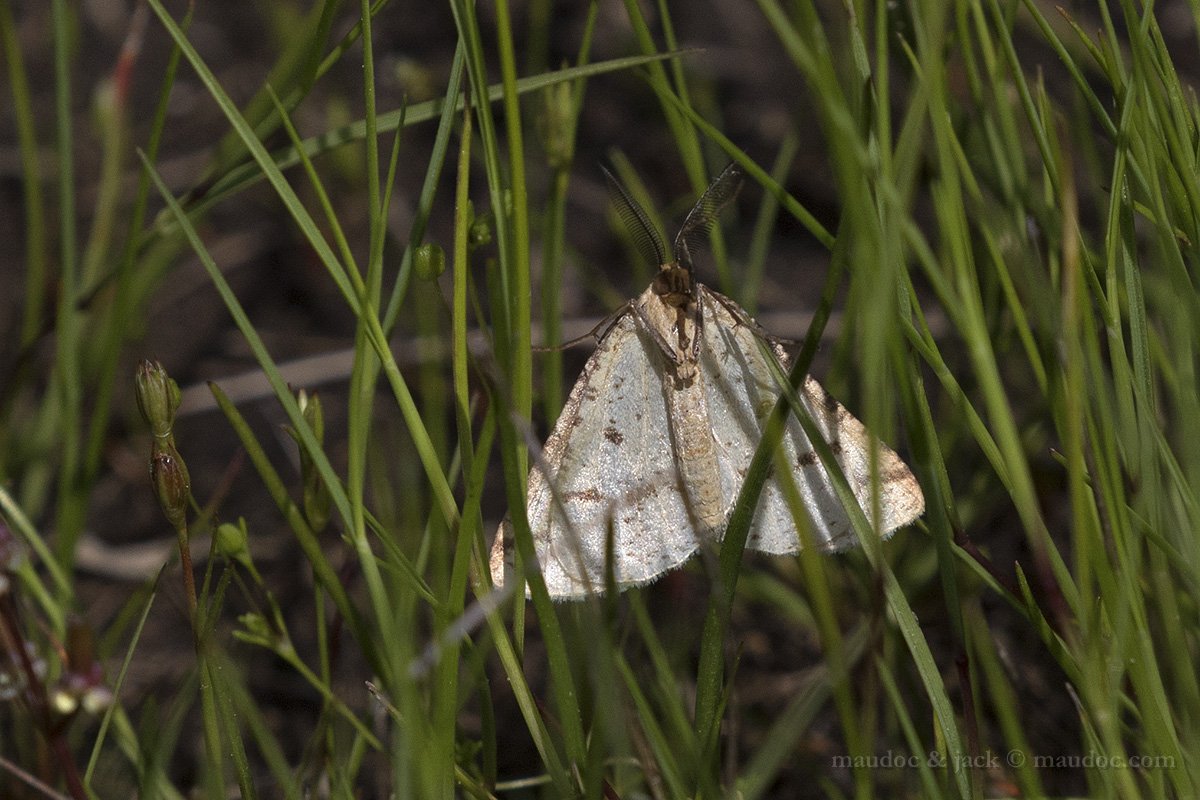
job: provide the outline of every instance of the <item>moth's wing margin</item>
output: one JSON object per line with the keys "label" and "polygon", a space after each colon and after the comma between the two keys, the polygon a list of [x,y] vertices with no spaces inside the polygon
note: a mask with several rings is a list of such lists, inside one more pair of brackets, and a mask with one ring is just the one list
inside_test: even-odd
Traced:
{"label": "moth's wing margin", "polygon": [[[618,317],[588,360],[544,446],[542,461],[530,470],[526,502],[535,550],[550,595],[561,600],[603,592],[607,543],[611,524],[613,543],[613,572],[618,586],[641,585],[684,563],[698,547],[678,481],[664,396],[662,354],[631,312]],[[495,537],[489,562],[494,584],[503,584],[506,565],[511,566],[512,530],[506,522]]]}
{"label": "moth's wing margin", "polygon": [[[891,449],[876,437],[852,414],[810,376],[806,376],[799,398],[829,443],[854,495],[870,522],[872,517],[873,487],[871,460],[876,459],[875,470],[878,474],[879,530],[885,538],[897,529],[914,521],[924,513],[924,498],[919,484],[907,464]],[[858,544],[858,539],[848,527],[845,537],[831,542],[830,549],[841,549]],[[789,423],[789,430],[801,428],[794,418]],[[781,364],[788,364],[785,353]],[[844,514],[840,501],[837,507]]]}
{"label": "moth's wing margin", "polygon": [[[724,494],[734,503],[762,433],[762,426],[781,393],[762,348],[765,341],[784,370],[791,360],[739,306],[725,296],[701,286],[701,304],[705,319],[701,361],[708,389],[708,405],[718,449]],[[809,376],[797,395],[839,463],[858,502],[870,518],[872,488],[869,449],[877,447],[881,533],[885,535],[920,516],[925,506],[919,486],[908,467],[893,451],[868,433],[864,426]],[[798,420],[792,415],[780,446],[812,523],[813,534],[824,550],[840,550],[858,543],[849,518],[833,488],[832,481]],[[747,547],[774,554],[798,553],[800,541],[790,509],[773,473],[763,489],[747,541]]]}

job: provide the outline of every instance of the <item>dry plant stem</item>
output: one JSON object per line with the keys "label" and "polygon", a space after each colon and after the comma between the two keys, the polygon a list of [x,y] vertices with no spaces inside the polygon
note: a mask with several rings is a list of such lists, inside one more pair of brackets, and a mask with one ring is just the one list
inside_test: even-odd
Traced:
{"label": "dry plant stem", "polygon": [[197,648],[199,647],[199,633],[196,626],[197,597],[196,592],[194,574],[188,541],[188,533],[186,525],[177,529],[177,533],[185,592],[187,599],[189,618]]}
{"label": "dry plant stem", "polygon": [[17,778],[33,789],[42,793],[47,797],[54,798],[65,797],[45,783],[13,762],[0,755],[0,768],[11,773]]}
{"label": "dry plant stem", "polygon": [[[24,700],[35,720],[40,734],[48,745],[62,771],[61,775],[72,797],[82,800],[88,797],[66,738],[66,724],[70,717],[56,720],[52,714],[48,690],[30,656],[18,617],[18,608],[9,595],[0,597],[0,643],[12,653],[24,676],[26,685]],[[25,772],[6,767],[20,778],[36,788],[41,788],[41,783]]]}

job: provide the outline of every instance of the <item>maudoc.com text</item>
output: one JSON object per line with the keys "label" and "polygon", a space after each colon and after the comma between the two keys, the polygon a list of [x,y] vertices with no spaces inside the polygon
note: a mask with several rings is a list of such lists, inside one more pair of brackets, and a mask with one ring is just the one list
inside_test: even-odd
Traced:
{"label": "maudoc.com text", "polygon": [[838,755],[831,757],[830,765],[835,768],[864,769],[916,769],[921,767],[963,769],[999,769],[1003,767],[1018,769],[1029,766],[1035,769],[1175,769],[1176,761],[1173,756],[1131,754],[1107,755],[1093,750],[1085,754],[1054,755],[1030,753],[1020,749],[1012,749],[1007,751],[986,750],[978,754],[955,756],[936,751],[925,754],[914,754],[890,750],[884,753],[864,756]]}

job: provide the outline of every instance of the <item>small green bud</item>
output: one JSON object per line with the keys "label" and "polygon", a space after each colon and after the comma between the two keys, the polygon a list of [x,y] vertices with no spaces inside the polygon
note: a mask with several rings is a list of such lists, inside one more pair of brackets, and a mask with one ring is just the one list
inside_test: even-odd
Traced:
{"label": "small green bud", "polygon": [[331,509],[331,496],[325,484],[318,471],[314,467],[304,475],[304,485],[303,498],[305,517],[314,531],[319,532],[324,530],[329,520]]}
{"label": "small green bud", "polygon": [[425,65],[409,57],[401,56],[395,58],[393,67],[395,79],[406,95],[409,105],[434,99],[439,96],[438,78],[434,71]]}
{"label": "small green bud", "polygon": [[142,360],[138,365],[135,375],[136,398],[139,409],[156,439],[165,439],[170,437],[176,411],[180,402],[180,391],[175,381],[169,377],[161,365],[157,361]]}
{"label": "small green bud", "polygon": [[[305,389],[301,389],[296,392],[297,405],[303,418],[312,432],[318,445],[322,445],[324,436],[323,413],[319,397],[315,392],[310,395]],[[302,471],[311,460],[303,444],[303,440],[297,431],[288,424],[284,429],[287,433],[298,445]]]}
{"label": "small green bud", "polygon": [[486,212],[476,218],[473,213],[468,233],[468,250],[474,250],[492,243],[492,216],[490,212]]}
{"label": "small green bud", "polygon": [[311,395],[302,388],[297,394],[297,403],[303,417],[313,432],[316,440],[319,444],[323,443],[323,412],[318,393],[314,392]]}
{"label": "small green bud", "polygon": [[[322,531],[327,524],[330,516],[331,502],[331,495],[313,460],[294,431],[290,431],[299,445],[300,465],[303,487],[303,505],[306,518],[313,531]],[[298,404],[305,419],[313,432],[318,444],[323,444],[323,412],[317,393],[309,395],[302,389],[298,394]]]}
{"label": "small green bud", "polygon": [[[348,185],[358,185],[365,180],[364,160],[352,147],[336,147],[326,153],[326,160],[330,163],[336,175]],[[325,100],[323,129],[334,130],[350,124],[354,121],[355,117],[350,104],[344,97],[332,92]]]}
{"label": "small green bud", "polygon": [[294,655],[294,648],[284,627],[278,609],[271,603],[274,613],[274,624],[262,613],[246,613],[237,618],[244,628],[234,630],[234,636],[239,640],[267,648],[284,658],[289,658]]}
{"label": "small green bud", "polygon": [[214,538],[214,551],[218,554],[238,563],[248,572],[257,583],[262,584],[262,579],[253,563],[248,544],[248,529],[244,518],[239,518],[237,524],[229,523],[223,523],[218,526]]}
{"label": "small green bud", "polygon": [[248,556],[248,533],[244,519],[239,518],[239,524],[227,523],[220,524],[216,530],[214,544],[214,551],[218,554],[234,560],[240,561]]}
{"label": "small green bud", "polygon": [[172,444],[155,441],[151,458],[151,475],[157,497],[164,513],[170,523],[178,530],[186,529],[186,522],[190,489],[190,479],[185,463]]}
{"label": "small green bud", "polygon": [[416,249],[414,259],[414,266],[417,277],[423,280],[430,281],[436,279],[445,271],[446,261],[444,250],[438,245],[433,243],[424,243]]}
{"label": "small green bud", "polygon": [[240,615],[239,620],[245,630],[239,633],[241,638],[248,641],[252,641],[270,647],[278,637],[265,616],[258,612]]}
{"label": "small green bud", "polygon": [[541,130],[548,163],[553,169],[563,169],[569,167],[574,158],[575,131],[576,121],[574,96],[571,82],[562,82],[545,88],[542,95],[544,113],[541,119]]}

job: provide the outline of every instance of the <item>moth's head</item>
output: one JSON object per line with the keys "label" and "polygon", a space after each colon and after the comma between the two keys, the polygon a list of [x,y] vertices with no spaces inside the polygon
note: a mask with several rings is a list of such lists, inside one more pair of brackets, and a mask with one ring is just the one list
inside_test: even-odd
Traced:
{"label": "moth's head", "polygon": [[693,284],[690,266],[683,266],[677,261],[672,261],[661,265],[653,283],[653,290],[663,302],[670,306],[677,308],[686,306],[693,298]]}

